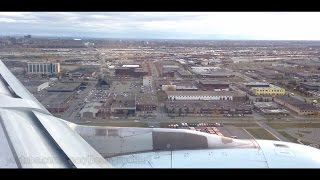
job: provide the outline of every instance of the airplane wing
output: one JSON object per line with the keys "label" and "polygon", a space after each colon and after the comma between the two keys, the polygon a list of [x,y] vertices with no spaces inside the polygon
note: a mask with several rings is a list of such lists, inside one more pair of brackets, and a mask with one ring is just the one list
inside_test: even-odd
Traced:
{"label": "airplane wing", "polygon": [[111,166],[103,157],[75,132],[70,129],[64,122],[50,114],[26,89],[7,68],[0,60],[0,148],[0,167],[5,168],[93,168],[105,168]]}
{"label": "airplane wing", "polygon": [[0,168],[107,168],[111,167],[118,168],[233,168],[320,168],[320,150],[315,148],[298,144],[285,142],[261,140],[241,140],[218,136],[206,133],[180,129],[149,128],[103,127],[77,125],[56,117],[49,113],[23,86],[0,60]]}

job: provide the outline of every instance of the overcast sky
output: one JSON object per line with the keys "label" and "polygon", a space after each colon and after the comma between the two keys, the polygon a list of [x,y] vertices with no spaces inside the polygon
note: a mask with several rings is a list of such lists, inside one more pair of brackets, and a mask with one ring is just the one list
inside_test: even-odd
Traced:
{"label": "overcast sky", "polygon": [[0,12],[0,35],[20,35],[29,34],[33,35],[54,36],[89,37],[116,38],[173,39],[245,39],[268,40],[320,40],[320,12],[100,12],[8,12]]}

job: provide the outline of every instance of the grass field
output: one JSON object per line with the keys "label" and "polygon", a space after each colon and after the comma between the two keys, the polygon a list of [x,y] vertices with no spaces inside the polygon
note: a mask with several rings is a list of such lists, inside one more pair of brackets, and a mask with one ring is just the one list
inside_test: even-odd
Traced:
{"label": "grass field", "polygon": [[127,127],[148,127],[148,124],[143,122],[85,122],[81,123],[77,123],[81,125],[102,126],[110,126]]}
{"label": "grass field", "polygon": [[320,123],[266,123],[273,128],[277,129],[294,128],[320,128]]}
{"label": "grass field", "polygon": [[253,122],[249,122],[251,123],[222,123],[225,125],[231,125],[237,127],[259,127],[259,125]]}
{"label": "grass field", "polygon": [[246,129],[251,135],[257,139],[275,140],[279,140],[277,139],[271,134],[269,132],[262,128],[257,128],[255,129]]}
{"label": "grass field", "polygon": [[284,131],[279,131],[279,133],[289,140],[291,142],[297,143],[297,141],[298,139],[292,136],[286,132]]}

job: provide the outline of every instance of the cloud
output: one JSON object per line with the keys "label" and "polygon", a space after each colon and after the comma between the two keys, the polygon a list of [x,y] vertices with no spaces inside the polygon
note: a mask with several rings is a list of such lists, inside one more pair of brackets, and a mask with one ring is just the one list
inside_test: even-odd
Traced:
{"label": "cloud", "polygon": [[0,35],[21,34],[26,33],[36,35],[43,35],[47,34],[54,35],[82,36],[120,38],[132,37],[143,38],[165,38],[212,39],[216,38],[225,39],[241,39],[245,38],[260,39],[267,39],[320,40],[320,26],[317,22],[320,17],[320,13],[298,12],[294,13],[290,12],[274,12],[270,13],[262,12],[168,12],[0,12]]}

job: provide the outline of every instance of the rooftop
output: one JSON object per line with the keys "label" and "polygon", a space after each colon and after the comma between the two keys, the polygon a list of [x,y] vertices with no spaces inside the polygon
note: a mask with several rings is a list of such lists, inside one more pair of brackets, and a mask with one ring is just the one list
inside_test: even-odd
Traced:
{"label": "rooftop", "polygon": [[303,101],[301,101],[297,99],[290,96],[280,96],[276,98],[286,102],[287,103],[293,106],[295,106],[299,108],[301,110],[320,110],[319,108],[311,104],[309,104]]}
{"label": "rooftop", "polygon": [[203,109],[212,108],[235,109],[240,109],[238,108],[245,109],[251,109],[252,106],[244,103],[238,102],[220,101],[166,101],[165,103],[166,107],[179,108],[201,108]]}
{"label": "rooftop", "polygon": [[135,68],[139,68],[141,66],[139,65],[122,65],[122,67]]}
{"label": "rooftop", "polygon": [[213,80],[200,80],[199,83],[207,85],[217,84],[222,85],[229,85],[229,83],[221,81]]}
{"label": "rooftop", "polygon": [[167,95],[170,96],[244,96],[246,95],[242,92],[236,91],[166,91]]}
{"label": "rooftop", "polygon": [[259,82],[248,82],[250,83],[245,83],[246,86],[250,86],[259,85],[268,85],[269,87],[269,83]]}
{"label": "rooftop", "polygon": [[251,88],[254,90],[255,89],[267,89],[271,88],[279,90],[280,90],[284,89],[277,86],[273,85],[270,84],[269,87],[255,87]]}
{"label": "rooftop", "polygon": [[151,95],[145,94],[142,95],[140,95],[136,97],[136,102],[137,106],[139,104],[156,104],[157,99],[155,99],[157,98]]}
{"label": "rooftop", "polygon": [[320,83],[318,82],[301,82],[301,84],[309,86],[315,86],[319,87],[320,85]]}
{"label": "rooftop", "polygon": [[86,104],[84,108],[79,112],[81,113],[85,112],[89,112],[98,113],[99,111],[100,110],[96,107],[99,107],[103,105],[102,103],[94,102],[92,103]]}
{"label": "rooftop", "polygon": [[76,90],[81,84],[82,83],[57,83],[57,84],[53,86],[48,88],[47,91],[50,92],[72,92]]}
{"label": "rooftop", "polygon": [[131,109],[135,109],[136,107],[136,103],[135,96],[133,95],[125,95],[127,96],[121,95],[117,95],[114,101],[111,106],[112,109],[124,109],[126,108]]}
{"label": "rooftop", "polygon": [[66,103],[65,103],[68,98],[74,94],[71,92],[44,92],[46,93],[37,96],[37,98],[41,103],[45,107],[65,107],[66,105]]}

